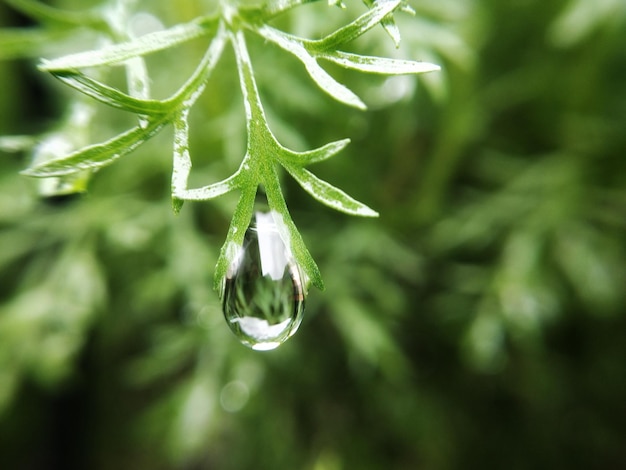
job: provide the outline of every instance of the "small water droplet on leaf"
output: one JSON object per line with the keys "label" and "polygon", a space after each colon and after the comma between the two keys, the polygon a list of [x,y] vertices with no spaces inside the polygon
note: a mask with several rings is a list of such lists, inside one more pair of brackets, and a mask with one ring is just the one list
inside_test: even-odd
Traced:
{"label": "small water droplet on leaf", "polygon": [[257,212],[251,225],[246,232],[243,243],[235,257],[225,277],[223,293],[223,309],[226,320],[230,328],[244,345],[256,350],[270,350],[279,346],[295,333],[302,319],[306,286],[306,279],[294,259],[289,246],[281,237],[280,223],[281,219],[278,214]]}
{"label": "small water droplet on leaf", "polygon": [[41,198],[50,205],[59,206],[75,200],[86,193],[88,184],[91,176],[91,172],[84,171],[78,173],[60,177],[51,177],[43,178],[39,181],[38,192]]}

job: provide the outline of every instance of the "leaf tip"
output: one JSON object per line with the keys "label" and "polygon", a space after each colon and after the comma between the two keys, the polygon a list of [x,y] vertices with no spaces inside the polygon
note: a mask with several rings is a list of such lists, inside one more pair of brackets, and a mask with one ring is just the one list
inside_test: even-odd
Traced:
{"label": "leaf tip", "polygon": [[351,143],[351,139],[349,138],[345,138],[338,141],[337,142],[339,150],[337,151],[341,151]]}
{"label": "leaf tip", "polygon": [[419,74],[426,73],[434,72],[438,72],[442,70],[441,66],[440,66],[436,64],[425,62],[423,62],[419,61],[421,62],[415,62],[416,65],[413,73]]}
{"label": "leaf tip", "polygon": [[20,171],[20,175],[29,177],[33,177],[40,178],[54,176],[62,176],[55,174],[49,170],[45,164],[41,165],[31,166]]}
{"label": "leaf tip", "polygon": [[19,172],[21,176],[33,177],[37,176],[36,171],[35,173],[34,168],[27,168]]}
{"label": "leaf tip", "polygon": [[367,111],[367,105],[360,99],[358,98],[354,100],[347,104],[351,104],[354,107],[362,111]]}
{"label": "leaf tip", "polygon": [[378,212],[366,206],[364,206],[356,210],[355,215],[363,217],[377,218],[381,215]]}
{"label": "leaf tip", "polygon": [[314,269],[310,270],[305,270],[305,275],[307,287],[308,290],[308,286],[312,285],[321,291],[325,291],[325,285],[318,267],[315,264]]}
{"label": "leaf tip", "polygon": [[172,196],[172,208],[175,215],[179,214],[183,206],[185,201],[184,200],[174,196],[173,198]]}
{"label": "leaf tip", "polygon": [[346,7],[345,3],[341,0],[328,0],[328,5],[331,6],[336,6],[342,9],[346,9]]}

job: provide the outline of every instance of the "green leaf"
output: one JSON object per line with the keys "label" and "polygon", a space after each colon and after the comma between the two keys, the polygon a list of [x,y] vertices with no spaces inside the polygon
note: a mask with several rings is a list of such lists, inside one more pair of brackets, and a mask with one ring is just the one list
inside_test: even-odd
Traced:
{"label": "green leaf", "polygon": [[220,254],[215,268],[214,281],[214,290],[221,292],[223,284],[223,280],[243,243],[245,233],[250,223],[252,217],[257,189],[256,184],[243,189],[232,219],[226,239],[220,251]]}
{"label": "green leaf", "polygon": [[[399,28],[398,28],[392,15],[390,14],[381,20],[381,24],[385,30],[394,42],[395,46],[399,48],[401,39]],[[363,0],[366,5],[371,8],[377,3],[376,0]],[[405,1],[404,0],[400,6],[400,9],[404,10]]]}
{"label": "green leaf", "polygon": [[175,26],[169,29],[148,34],[132,40],[102,48],[102,49],[74,54],[51,60],[43,60],[39,66],[40,70],[50,72],[55,71],[72,70],[89,67],[119,64],[129,59],[170,48],[190,40],[210,34],[213,28],[217,23],[217,19],[204,17],[188,23]]}
{"label": "green leaf", "polygon": [[189,200],[202,201],[216,198],[240,187],[241,183],[240,173],[237,172],[224,180],[200,188],[188,189],[183,192],[177,192],[176,194],[179,199],[184,200]]}
{"label": "green leaf", "polygon": [[321,53],[316,57],[333,62],[343,67],[369,73],[373,73],[389,75],[412,74],[417,74],[441,70],[439,66],[431,63],[413,61],[360,55],[338,51],[334,52]]}
{"label": "green leaf", "polygon": [[282,223],[277,223],[280,235],[287,246],[290,246],[296,261],[308,277],[309,281],[320,290],[324,290],[324,283],[319,268],[308,250],[303,239],[291,217],[282,193],[278,176],[274,166],[268,166],[265,171],[264,180],[266,195],[270,208],[282,217]]}
{"label": "green leaf", "polygon": [[328,5],[331,6],[336,6],[342,9],[345,9],[346,7],[342,0],[328,0]]}
{"label": "green leaf", "polygon": [[53,76],[73,88],[99,101],[112,107],[140,114],[162,114],[170,110],[167,105],[161,101],[134,98],[114,88],[108,86],[82,73],[71,71],[60,71],[58,72],[53,72]]}
{"label": "green leaf", "polygon": [[400,31],[393,18],[390,14],[389,16],[384,18],[381,22],[381,24],[393,41],[397,49],[400,45],[401,39]]}
{"label": "green leaf", "polygon": [[256,31],[266,39],[273,42],[286,51],[292,54],[302,62],[310,76],[319,87],[335,99],[343,103],[360,109],[365,110],[366,106],[359,97],[346,87],[338,82],[321,67],[319,65],[314,57],[303,47],[302,43],[295,38],[283,32],[268,26],[262,26]]}
{"label": "green leaf", "polygon": [[339,211],[352,215],[367,217],[378,217],[378,213],[365,205],[352,198],[342,191],[326,182],[318,178],[306,169],[292,165],[284,165],[287,170],[302,187],[308,193],[320,202]]}
{"label": "green leaf", "polygon": [[403,0],[399,9],[404,13],[406,13],[412,16],[416,16],[416,12],[414,8],[410,5],[409,6],[408,0]]}
{"label": "green leaf", "polygon": [[306,41],[305,46],[309,51],[322,52],[336,49],[340,46],[355,39],[363,34],[380,22],[386,16],[400,6],[402,0],[381,0],[376,3],[376,6],[349,24],[330,34],[322,39],[314,41]]}
{"label": "green leaf", "polygon": [[110,164],[121,157],[133,151],[147,140],[160,131],[165,124],[164,120],[155,120],[149,122],[148,126],[144,128],[139,126],[102,143],[86,147],[64,157],[47,161],[22,171],[23,175],[37,177],[64,176],[83,170],[95,170]]}
{"label": "green leaf", "polygon": [[350,142],[350,138],[337,141],[331,142],[323,146],[316,149],[303,152],[294,152],[283,148],[284,151],[280,153],[277,157],[281,162],[291,163],[300,166],[304,166],[326,160],[343,150]]}
{"label": "green leaf", "polygon": [[173,206],[175,213],[179,212],[183,204],[183,199],[181,195],[187,188],[189,174],[191,170],[192,164],[189,149],[189,125],[188,120],[189,114],[189,110],[185,109],[174,120],[174,137],[173,164],[171,182],[171,190],[173,202]]}
{"label": "green leaf", "polygon": [[[438,70],[437,66],[411,61],[364,56],[337,51],[338,46],[353,40],[380,23],[398,43],[399,33],[392,14],[397,9],[407,7],[403,0],[364,0],[371,8],[352,22],[317,41],[297,37],[266,25],[269,19],[286,11],[314,0],[269,0],[268,5],[248,7],[229,2],[228,7],[223,4],[217,17],[201,17],[194,21],[132,39],[124,28],[135,0],[118,0],[114,9],[99,9],[79,14],[93,22],[87,25],[93,29],[105,27],[105,36],[119,42],[95,51],[88,51],[42,62],[40,68],[82,93],[109,106],[138,114],[140,120],[138,126],[104,142],[83,148],[63,157],[49,156],[50,160],[37,162],[23,174],[40,177],[64,177],[88,170],[93,171],[110,164],[135,149],[169,123],[174,124],[173,166],[171,188],[174,210],[178,212],[185,200],[207,200],[239,188],[241,194],[216,266],[214,285],[218,290],[241,245],[252,216],[258,186],[263,185],[270,208],[283,223],[279,223],[282,238],[291,248],[295,258],[312,283],[320,289],[324,287],[320,272],[291,217],[281,189],[277,163],[281,164],[307,192],[320,202],[351,215],[374,217],[378,213],[308,171],[303,166],[330,158],[347,146],[349,139],[339,140],[305,152],[296,152],[282,146],[272,133],[263,110],[244,36],[248,30],[275,44],[298,59],[316,84],[333,98],[350,106],[365,110],[365,105],[357,95],[330,75],[318,62],[323,59],[349,69],[389,75],[412,74]],[[247,150],[238,171],[224,180],[198,188],[187,189],[192,163],[189,145],[189,112],[202,92],[228,41],[234,49],[246,116],[247,132]],[[149,99],[149,79],[143,56],[205,36],[212,39],[205,54],[193,73],[171,98],[161,101]],[[128,92],[106,85],[98,75],[77,72],[84,68],[118,65],[126,66]],[[8,0],[52,23],[60,11],[31,0]],[[14,38],[7,55],[21,53],[19,39]],[[327,0],[329,5],[343,7],[341,0]],[[65,20],[65,26],[79,16]]]}

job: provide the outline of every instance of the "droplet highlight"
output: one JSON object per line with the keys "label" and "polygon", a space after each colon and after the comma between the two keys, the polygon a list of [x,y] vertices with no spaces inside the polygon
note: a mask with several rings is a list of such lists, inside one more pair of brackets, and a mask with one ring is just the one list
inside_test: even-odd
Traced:
{"label": "droplet highlight", "polygon": [[243,244],[236,253],[225,277],[223,293],[223,312],[228,325],[243,344],[255,350],[271,350],[279,346],[295,333],[301,322],[304,309],[306,290],[306,282],[305,277],[294,259],[290,248],[280,236],[287,231],[281,229],[281,217],[275,213],[256,212],[253,222],[246,232]]}
{"label": "droplet highlight", "polygon": [[91,176],[91,172],[83,171],[75,174],[59,177],[52,177],[42,178],[39,182],[38,192],[43,201],[50,205],[62,205],[68,202],[76,200],[87,191],[87,187]]}

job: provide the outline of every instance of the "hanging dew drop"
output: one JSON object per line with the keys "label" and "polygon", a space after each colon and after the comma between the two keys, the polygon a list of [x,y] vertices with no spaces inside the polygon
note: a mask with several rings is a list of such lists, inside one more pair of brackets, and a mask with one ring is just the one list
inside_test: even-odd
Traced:
{"label": "hanging dew drop", "polygon": [[282,240],[280,227],[281,217],[276,213],[255,212],[253,222],[246,232],[243,243],[230,266],[225,277],[223,293],[223,312],[229,327],[244,345],[256,350],[270,350],[279,346],[295,333],[301,323],[306,292],[306,279],[294,259],[289,246]]}

